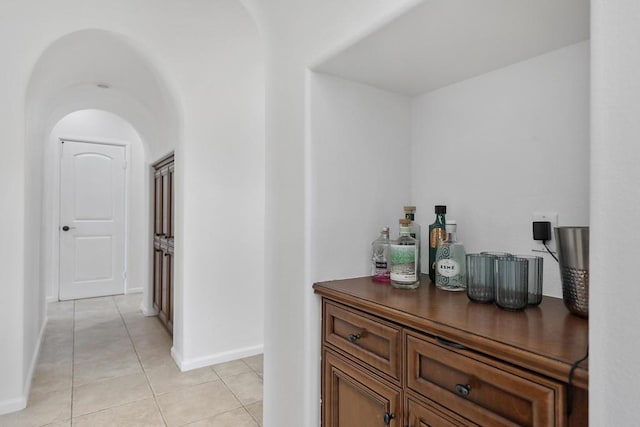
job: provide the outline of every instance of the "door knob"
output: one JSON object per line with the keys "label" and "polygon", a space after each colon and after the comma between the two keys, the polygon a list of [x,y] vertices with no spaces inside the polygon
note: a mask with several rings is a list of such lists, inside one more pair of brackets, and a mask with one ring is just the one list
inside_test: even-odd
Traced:
{"label": "door knob", "polygon": [[71,229],[75,229],[75,227],[70,227],[65,225],[65,226],[62,227],[62,230],[65,231],[65,232],[70,230]]}

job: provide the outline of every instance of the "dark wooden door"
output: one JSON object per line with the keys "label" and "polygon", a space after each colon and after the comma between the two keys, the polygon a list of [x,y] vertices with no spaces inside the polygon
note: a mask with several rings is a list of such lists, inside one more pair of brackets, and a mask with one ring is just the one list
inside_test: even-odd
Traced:
{"label": "dark wooden door", "polygon": [[153,204],[154,210],[153,214],[154,234],[152,243],[154,256],[153,281],[153,300],[154,308],[158,313],[158,317],[171,333],[173,326],[173,266],[174,244],[174,225],[173,221],[174,203],[174,157],[172,153],[154,164]]}
{"label": "dark wooden door", "polygon": [[325,398],[323,405],[324,427],[383,427],[387,426],[396,427],[401,426],[402,416],[402,407],[400,401],[400,389],[365,372],[348,361],[330,351],[324,351],[324,378]]}

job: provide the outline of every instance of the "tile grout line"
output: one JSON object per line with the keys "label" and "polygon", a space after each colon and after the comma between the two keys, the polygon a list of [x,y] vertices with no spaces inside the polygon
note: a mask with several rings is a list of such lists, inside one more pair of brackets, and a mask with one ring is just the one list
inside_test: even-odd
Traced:
{"label": "tile grout line", "polygon": [[150,379],[146,370],[144,366],[128,327],[127,322],[126,322],[118,304],[114,297],[112,297],[125,328],[128,337],[132,345],[137,358],[144,375],[147,381],[150,390],[151,390],[154,402],[156,406],[165,425],[168,426],[168,423],[166,419],[162,409],[158,401],[156,393],[151,383]]}
{"label": "tile grout line", "polygon": [[[215,373],[219,380],[214,380],[209,382],[220,381],[225,387],[234,397],[240,404],[240,406],[214,415],[216,417],[220,415],[232,412],[242,408],[252,418],[258,427],[260,424],[256,418],[249,411],[246,406],[236,394],[231,389],[225,381],[226,380],[216,372],[214,368],[215,365],[211,365],[206,367],[210,369]],[[185,427],[193,423],[195,423],[208,419],[212,417],[207,417],[199,419],[190,421],[185,424],[180,425],[180,427]],[[238,360],[242,362],[248,367],[249,367],[250,371],[258,375],[253,369],[253,368],[241,359]],[[234,377],[238,375],[242,375],[243,373],[238,374],[229,376],[225,378],[230,378]],[[260,400],[249,404],[252,405],[262,401]]]}
{"label": "tile grout line", "polygon": [[[259,426],[261,426],[259,422],[247,408],[247,406],[242,401],[233,391],[229,386],[223,377],[219,376],[216,371],[216,373],[227,389],[240,403],[242,408],[244,409],[255,422]],[[249,368],[251,372],[255,374],[259,377],[258,373],[247,363],[243,359],[238,359],[243,363]],[[259,400],[248,405],[252,405],[262,401],[263,400]],[[227,378],[231,378],[237,375],[225,377]],[[211,365],[210,369],[215,369]],[[237,374],[242,376],[242,374]]]}

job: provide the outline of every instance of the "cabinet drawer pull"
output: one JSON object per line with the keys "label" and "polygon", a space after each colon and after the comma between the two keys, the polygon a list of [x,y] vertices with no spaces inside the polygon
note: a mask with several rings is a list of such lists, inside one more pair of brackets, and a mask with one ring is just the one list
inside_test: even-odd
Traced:
{"label": "cabinet drawer pull", "polygon": [[438,337],[436,337],[436,341],[440,344],[450,347],[458,349],[466,350],[468,348],[464,346],[464,345]]}
{"label": "cabinet drawer pull", "polygon": [[351,334],[347,337],[348,341],[349,341],[353,343],[357,341],[357,340],[361,338],[361,334]]}
{"label": "cabinet drawer pull", "polygon": [[469,394],[471,390],[471,386],[468,384],[464,385],[460,384],[456,384],[455,389],[456,393],[459,395],[463,397],[467,397]]}
{"label": "cabinet drawer pull", "polygon": [[389,425],[391,420],[395,418],[395,414],[393,414],[386,412],[384,415],[383,420],[385,424],[385,425]]}

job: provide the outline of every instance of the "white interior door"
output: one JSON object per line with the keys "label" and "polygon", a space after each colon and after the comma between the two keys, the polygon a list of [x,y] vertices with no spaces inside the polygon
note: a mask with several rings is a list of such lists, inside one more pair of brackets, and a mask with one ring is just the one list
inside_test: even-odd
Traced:
{"label": "white interior door", "polygon": [[64,141],[62,148],[60,176],[60,275],[59,299],[64,300],[119,294],[124,293],[125,266],[125,147],[119,146],[69,141]]}

